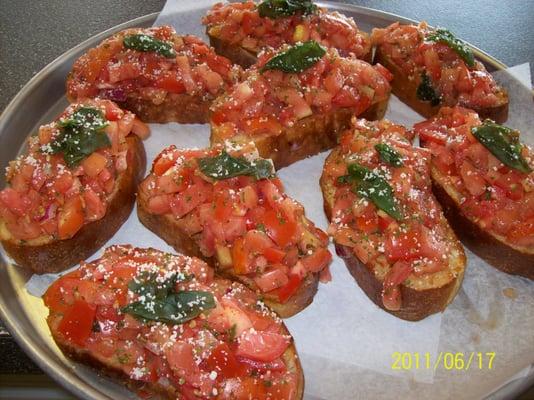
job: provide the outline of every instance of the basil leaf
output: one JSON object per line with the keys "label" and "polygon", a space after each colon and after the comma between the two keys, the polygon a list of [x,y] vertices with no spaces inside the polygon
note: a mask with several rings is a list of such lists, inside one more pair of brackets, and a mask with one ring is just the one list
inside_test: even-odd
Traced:
{"label": "basil leaf", "polygon": [[358,164],[354,163],[348,165],[348,175],[343,177],[343,181],[355,182],[355,185],[352,189],[353,192],[372,201],[376,207],[382,210],[395,219],[400,221],[403,217],[395,201],[393,190],[387,181],[375,172]]}
{"label": "basil leaf", "polygon": [[148,298],[141,301],[133,302],[122,308],[121,311],[127,313],[144,320],[181,324],[195,318],[203,312],[209,309],[215,308],[215,301],[212,293],[201,291],[180,291],[175,293],[169,293],[164,299],[156,299]]}
{"label": "basil leaf", "polygon": [[124,36],[123,43],[126,48],[135,50],[143,52],[155,52],[167,58],[172,58],[176,56],[172,43],[163,41],[148,35],[144,34],[133,34],[133,35]]}
{"label": "basil leaf", "polygon": [[475,66],[475,60],[474,55],[472,51],[464,42],[459,39],[452,33],[448,30],[443,28],[439,28],[426,36],[426,40],[445,44],[458,54],[470,68]]}
{"label": "basil leaf", "polygon": [[264,159],[258,159],[252,162],[249,161],[243,157],[234,157],[230,155],[225,151],[222,151],[219,155],[212,157],[199,158],[198,160],[199,168],[204,175],[216,180],[221,180],[244,175],[253,177],[258,180],[274,177],[272,162]]}
{"label": "basil leaf", "polygon": [[417,89],[416,94],[418,99],[424,101],[430,101],[432,106],[436,106],[440,104],[441,100],[440,96],[433,87],[429,77],[424,71],[421,75],[421,81]]}
{"label": "basil leaf", "polygon": [[281,18],[294,15],[295,13],[300,12],[304,15],[312,14],[317,10],[317,6],[313,4],[313,2],[309,0],[265,0],[258,5],[258,9],[260,17],[267,17],[273,19]]}
{"label": "basil leaf", "polygon": [[287,73],[299,73],[314,65],[316,63],[326,54],[326,50],[314,40],[311,40],[306,42],[297,44],[285,51],[281,52],[269,60],[260,70],[260,72],[264,72],[268,70],[280,70]]}
{"label": "basil leaf", "polygon": [[75,166],[85,158],[100,148],[107,147],[111,145],[110,141],[106,133],[102,131],[108,124],[102,112],[96,108],[88,107],[82,107],[77,110],[67,119],[60,120],[56,123],[60,130],[58,137],[51,143],[49,152],[53,154],[62,153],[66,164],[70,168]]}
{"label": "basil leaf", "polygon": [[519,132],[507,127],[497,124],[490,120],[485,120],[482,125],[475,127],[471,129],[472,134],[497,158],[504,164],[523,173],[530,173],[532,170],[527,161],[521,156],[522,145],[519,141]]}
{"label": "basil leaf", "polygon": [[386,163],[390,165],[395,167],[399,167],[403,166],[402,156],[392,147],[385,143],[379,143],[374,146],[376,150],[379,154],[381,160]]}

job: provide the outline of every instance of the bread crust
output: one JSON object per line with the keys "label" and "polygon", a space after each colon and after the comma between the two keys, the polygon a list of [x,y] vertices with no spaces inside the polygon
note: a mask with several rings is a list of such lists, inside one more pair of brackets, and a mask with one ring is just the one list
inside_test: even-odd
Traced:
{"label": "bread crust", "polygon": [[145,171],[146,165],[146,157],[144,147],[140,139],[135,134],[126,138],[128,145],[128,169],[123,173],[119,175],[104,217],[96,221],[85,224],[72,238],[63,240],[52,240],[47,243],[35,245],[18,243],[13,240],[3,240],[2,245],[11,258],[20,266],[31,269],[34,273],[54,273],[62,271],[73,266],[92,255],[104,245],[118,230],[130,215],[135,201],[135,193]]}
{"label": "bread crust", "polygon": [[[430,102],[422,101],[417,98],[417,91],[419,80],[417,79],[410,80],[402,70],[385,54],[381,50],[381,46],[375,48],[374,63],[379,63],[388,69],[393,75],[393,79],[390,83],[392,88],[392,93],[398,97],[403,102],[420,114],[427,118],[429,118],[437,114],[442,105],[432,106]],[[490,118],[498,123],[502,123],[506,121],[508,116],[508,108],[509,104],[507,92],[503,90],[498,93],[499,105],[487,108],[481,108],[473,109],[483,118]]]}
{"label": "bread crust", "polygon": [[282,318],[287,318],[292,316],[301,311],[312,303],[313,299],[318,288],[319,278],[319,273],[312,273],[308,274],[297,291],[284,303],[280,303],[275,297],[263,294],[258,290],[253,281],[242,276],[233,274],[231,271],[222,269],[217,261],[216,257],[207,257],[203,255],[199,247],[194,240],[182,228],[176,219],[171,215],[156,215],[148,212],[146,200],[139,191],[137,205],[137,212],[140,222],[147,228],[163,239],[167,243],[177,251],[190,256],[198,257],[216,268],[218,275],[241,282],[262,296],[263,301]]}
{"label": "bread crust", "polygon": [[[461,286],[465,270],[466,257],[451,227],[447,226],[446,228],[448,238],[458,255],[455,262],[462,266],[457,274],[448,282],[442,286],[421,290],[414,289],[404,284],[400,285],[402,303],[401,310],[393,311],[385,308],[382,299],[383,282],[375,275],[373,265],[363,264],[355,255],[350,247],[336,244],[336,252],[344,261],[349,271],[365,294],[378,306],[387,312],[399,318],[410,321],[416,321],[421,320],[432,314],[443,311],[454,298]],[[335,189],[324,173],[319,180],[324,200],[324,209],[329,222],[332,217],[332,211]],[[328,156],[327,161],[340,155],[336,149]],[[446,219],[441,222],[447,225]]]}
{"label": "bread crust", "polygon": [[461,207],[454,198],[454,189],[451,187],[446,187],[441,183],[440,174],[436,168],[432,167],[433,189],[434,194],[443,207],[444,213],[451,226],[464,244],[472,251],[491,265],[496,268],[506,273],[525,277],[534,281],[534,248],[530,249],[522,248],[515,248],[506,243],[505,238],[497,236],[485,230],[466,216],[463,212]]}
{"label": "bread crust", "polygon": [[[280,135],[265,135],[252,138],[244,135],[239,135],[230,139],[231,141],[244,142],[254,141],[261,157],[271,159],[276,169],[280,169],[293,163],[332,148],[336,145],[340,134],[350,127],[350,122],[354,112],[348,108],[342,108],[328,113],[306,117],[296,122],[294,126],[284,129]],[[382,119],[387,109],[388,99],[381,102],[374,104],[359,117],[371,120]],[[211,145],[226,141],[219,135],[217,127],[212,124],[210,140]]]}
{"label": "bread crust", "polygon": [[[248,50],[236,44],[232,44],[219,38],[214,35],[210,34],[210,28],[208,27],[205,32],[209,38],[210,46],[213,47],[216,53],[229,59],[232,63],[237,64],[246,69],[256,63],[257,59],[257,53]],[[372,59],[372,50],[370,46],[368,51],[361,59],[367,62],[371,63]]]}
{"label": "bread crust", "polygon": [[[56,334],[58,320],[49,316],[47,322],[54,340],[62,352],[70,358],[76,361],[94,368],[98,374],[108,376],[125,384],[128,389],[135,391],[142,389],[164,396],[164,398],[173,399],[179,398],[179,393],[157,382],[145,383],[133,380],[118,367],[102,361],[91,355],[89,351],[80,349],[71,343],[67,342],[63,338]],[[289,371],[295,373],[298,380],[297,387],[297,391],[295,399],[299,400],[303,398],[305,381],[303,371],[293,339],[291,337],[291,343],[283,354],[282,357]],[[291,336],[286,326],[282,323],[282,334],[286,336]],[[221,284],[225,284],[220,278]]]}

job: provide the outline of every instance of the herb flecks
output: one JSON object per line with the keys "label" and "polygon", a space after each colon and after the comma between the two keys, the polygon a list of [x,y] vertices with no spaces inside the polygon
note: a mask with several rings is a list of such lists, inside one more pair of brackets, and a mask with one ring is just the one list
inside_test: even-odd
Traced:
{"label": "herb flecks", "polygon": [[416,95],[419,100],[425,101],[429,101],[432,106],[436,106],[440,104],[441,100],[440,96],[434,88],[430,79],[428,75],[424,71],[421,74],[421,80],[416,92]]}
{"label": "herb flecks", "polygon": [[342,184],[350,183],[354,184],[352,191],[362,197],[369,199],[374,203],[376,207],[382,210],[395,219],[400,221],[403,217],[396,203],[392,187],[382,176],[366,167],[354,163],[348,165],[348,175],[342,176],[338,178],[338,182]]}
{"label": "herb flecks", "polygon": [[299,12],[303,15],[311,14],[317,11],[317,6],[313,4],[313,2],[309,0],[265,0],[258,5],[258,11],[261,18],[267,17],[273,19],[281,18],[291,16]]}
{"label": "herb flecks", "polygon": [[280,70],[287,73],[299,73],[309,68],[315,64],[326,54],[326,50],[314,40],[311,40],[306,42],[297,44],[271,58],[259,71],[262,73],[268,70]]}
{"label": "herb flecks", "polygon": [[500,125],[490,120],[485,120],[482,125],[471,128],[472,134],[497,158],[504,164],[523,173],[530,173],[532,170],[527,162],[523,157],[521,153],[523,145],[519,141],[519,132],[505,126]]}
{"label": "herb flecks", "polygon": [[274,177],[273,164],[268,160],[259,158],[255,160],[249,161],[243,157],[233,157],[224,150],[220,154],[214,157],[206,157],[198,159],[198,164],[201,171],[206,176],[216,180],[221,180],[231,178],[238,176],[251,176],[258,180]]}
{"label": "herb flecks", "polygon": [[375,150],[377,151],[382,161],[394,167],[399,167],[403,166],[402,156],[392,147],[385,143],[379,143],[374,146]]}
{"label": "herb flecks", "polygon": [[474,55],[472,51],[464,42],[459,39],[452,33],[448,30],[443,28],[439,28],[434,31],[430,33],[426,36],[426,40],[429,41],[445,44],[458,54],[459,57],[463,59],[467,66],[471,67],[475,67],[475,60]]}
{"label": "herb flecks", "polygon": [[155,52],[167,58],[172,58],[176,56],[176,53],[173,47],[172,43],[163,41],[148,35],[144,34],[133,34],[133,35],[124,36],[123,43],[126,48],[138,51],[145,52]]}
{"label": "herb flecks", "polygon": [[74,167],[85,158],[100,148],[107,147],[111,145],[110,141],[107,135],[103,130],[108,124],[102,112],[96,108],[88,107],[81,107],[66,119],[61,119],[56,123],[60,131],[58,136],[54,138],[51,144],[42,151],[54,154],[62,153],[66,164],[70,168]]}
{"label": "herb flecks", "polygon": [[121,311],[132,315],[137,318],[142,320],[181,324],[191,320],[195,318],[203,312],[215,307],[215,301],[213,295],[209,292],[190,290],[175,291],[176,283],[187,280],[187,276],[178,273],[168,277],[162,281],[162,277],[157,274],[148,274],[132,280],[128,286],[129,290],[139,295],[137,301],[131,303],[121,309]]}

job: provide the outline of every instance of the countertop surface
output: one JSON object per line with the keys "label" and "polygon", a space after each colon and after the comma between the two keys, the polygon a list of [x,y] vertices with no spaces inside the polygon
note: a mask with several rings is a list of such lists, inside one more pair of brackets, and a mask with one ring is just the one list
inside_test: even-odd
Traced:
{"label": "countertop surface", "polygon": [[[165,0],[116,0],[112,1],[58,0],[43,1],[25,0],[12,1],[0,0],[0,113],[21,88],[40,70],[67,50],[95,34],[137,17],[162,10]],[[534,63],[534,1],[530,0],[476,0],[468,2],[460,0],[409,1],[393,0],[350,0],[345,2],[382,10],[417,20],[425,20],[432,25],[447,27],[460,37],[487,52],[509,66],[527,62]],[[24,355],[0,323],[0,398],[65,398],[69,396],[40,374],[40,370]],[[534,399],[534,392],[531,388],[521,399]],[[29,386],[41,389],[34,393],[26,391]]]}

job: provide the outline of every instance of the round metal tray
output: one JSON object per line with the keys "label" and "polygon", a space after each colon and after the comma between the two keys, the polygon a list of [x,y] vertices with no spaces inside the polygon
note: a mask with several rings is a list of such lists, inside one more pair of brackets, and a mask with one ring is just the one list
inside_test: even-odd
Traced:
{"label": "round metal tray", "polygon": [[[80,398],[97,399],[136,398],[132,392],[104,377],[100,377],[94,370],[73,362],[62,355],[53,341],[45,321],[47,311],[40,298],[31,296],[23,287],[32,274],[11,264],[2,249],[0,264],[0,315],[13,336],[24,350],[43,370],[64,387]],[[40,124],[52,120],[67,104],[64,94],[66,77],[75,59],[107,37],[118,31],[131,27],[150,27],[156,20],[158,13],[153,13],[127,22],[94,36],[63,54],[38,73],[24,87],[7,107],[0,117],[0,166],[3,170],[7,165],[20,151],[28,135],[35,132]],[[321,4],[333,10],[337,10],[355,18],[362,29],[368,31],[373,27],[384,27],[395,21],[410,23],[414,21],[391,14],[362,7],[323,1]],[[484,62],[490,71],[502,69],[506,66],[479,49],[473,48],[478,59]],[[527,379],[506,390],[507,394],[516,393],[528,385]],[[1,186],[6,182],[2,173]]]}

